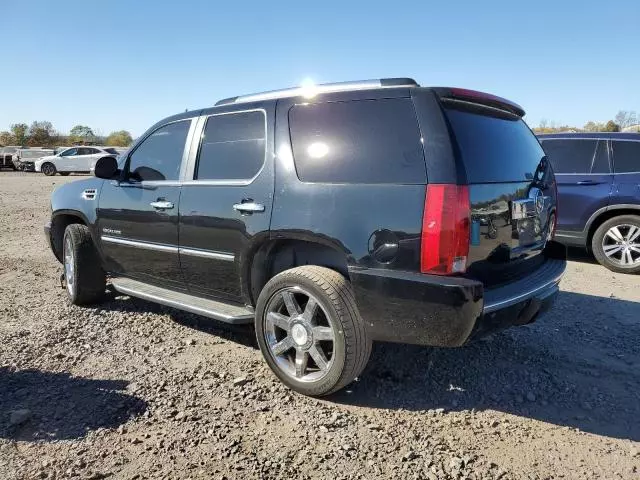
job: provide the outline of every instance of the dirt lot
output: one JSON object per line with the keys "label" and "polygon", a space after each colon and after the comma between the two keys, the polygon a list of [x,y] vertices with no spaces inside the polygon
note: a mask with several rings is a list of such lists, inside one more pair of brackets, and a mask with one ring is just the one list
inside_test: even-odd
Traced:
{"label": "dirt lot", "polygon": [[534,325],[512,329],[465,348],[450,350],[378,344],[362,378],[342,393],[320,401],[293,394],[277,382],[262,361],[251,331],[227,328],[205,319],[123,296],[113,297],[99,309],[70,307],[57,282],[60,268],[46,245],[41,228],[49,213],[48,198],[55,185],[79,179],[1,172],[0,181],[0,478],[7,480],[27,478],[239,478],[399,478],[454,479],[640,478],[640,277],[613,274],[584,256],[572,257],[556,308]]}

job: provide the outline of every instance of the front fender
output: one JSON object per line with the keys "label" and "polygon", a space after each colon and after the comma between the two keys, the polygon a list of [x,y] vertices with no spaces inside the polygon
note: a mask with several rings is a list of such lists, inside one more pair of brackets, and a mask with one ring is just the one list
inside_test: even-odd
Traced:
{"label": "front fender", "polygon": [[[98,202],[100,193],[104,180],[93,177],[68,183],[60,186],[51,194],[51,218],[48,226],[45,230],[51,247],[56,258],[60,260],[62,240],[66,226],[72,223],[82,223],[88,226],[91,235],[96,245],[96,225]],[[82,195],[86,192],[96,192],[92,195]]]}

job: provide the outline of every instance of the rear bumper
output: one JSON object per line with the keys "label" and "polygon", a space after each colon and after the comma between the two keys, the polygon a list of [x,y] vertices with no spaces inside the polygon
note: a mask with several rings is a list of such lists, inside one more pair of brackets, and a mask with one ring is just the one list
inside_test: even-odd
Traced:
{"label": "rear bumper", "polygon": [[530,323],[551,307],[559,290],[559,283],[566,267],[564,248],[557,246],[541,266],[525,278],[499,288],[485,290],[482,283],[470,279],[388,271],[383,269],[349,270],[360,312],[367,326],[369,335],[375,340],[435,346],[453,347],[461,345],[494,331],[517,325]]}

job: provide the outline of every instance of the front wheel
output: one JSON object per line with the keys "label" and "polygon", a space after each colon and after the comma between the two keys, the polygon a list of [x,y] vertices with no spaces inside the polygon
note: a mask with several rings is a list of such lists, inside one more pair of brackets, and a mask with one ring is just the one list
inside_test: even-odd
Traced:
{"label": "front wheel", "polygon": [[42,173],[47,176],[52,176],[56,174],[56,166],[51,163],[47,162],[42,165],[41,168]]}
{"label": "front wheel", "polygon": [[598,262],[610,270],[621,273],[640,273],[640,217],[635,215],[622,215],[606,221],[598,227],[592,238],[592,250]]}
{"label": "front wheel", "polygon": [[101,261],[90,234],[88,227],[80,224],[72,224],[66,227],[63,239],[63,261],[66,286],[70,302],[75,305],[83,305],[99,303],[104,298],[106,286],[106,275],[101,266]]}
{"label": "front wheel", "polygon": [[304,395],[323,396],[339,390],[353,381],[364,369],[369,358],[372,344],[358,311],[350,284],[343,276],[334,270],[317,266],[303,266],[284,271],[271,279],[262,290],[257,303],[255,321],[258,344],[267,363],[276,376],[288,387]]}

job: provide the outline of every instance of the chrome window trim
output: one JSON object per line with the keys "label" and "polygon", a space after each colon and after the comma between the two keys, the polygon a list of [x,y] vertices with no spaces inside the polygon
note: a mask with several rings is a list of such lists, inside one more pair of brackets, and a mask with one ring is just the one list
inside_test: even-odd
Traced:
{"label": "chrome window trim", "polygon": [[633,142],[640,142],[640,139],[623,139],[612,137],[614,138],[600,137],[581,137],[577,138],[573,137],[553,137],[551,138],[547,137],[538,138],[540,142],[559,140],[569,140],[573,141],[588,140],[614,141]]}
{"label": "chrome window trim", "polygon": [[612,172],[608,173],[554,173],[556,177],[559,176],[573,175],[582,176],[609,176],[632,175],[636,175],[640,174],[640,170],[636,172],[624,172],[616,173]]}
{"label": "chrome window trim", "polygon": [[203,258],[207,258],[225,261],[233,262],[235,259],[235,255],[229,253],[212,251],[193,248],[189,248],[179,247],[179,253],[185,255]]}
{"label": "chrome window trim", "polygon": [[[198,123],[198,127],[195,133],[191,146],[192,151],[189,157],[189,165],[185,175],[185,179],[181,184],[191,186],[246,186],[252,184],[264,169],[268,158],[268,137],[269,133],[267,115],[266,109],[262,108],[251,108],[253,109],[236,110],[209,114],[201,116]],[[248,179],[223,179],[225,180],[209,179],[200,180],[193,178],[195,177],[198,158],[207,121],[211,117],[246,113],[259,112],[263,113],[264,123],[265,140],[263,162],[260,168],[254,176]]]}
{"label": "chrome window trim", "polygon": [[124,238],[110,236],[106,235],[102,235],[101,240],[106,243],[122,245],[138,248],[159,251],[173,253],[178,253],[179,249],[178,247],[164,244],[158,244],[149,242],[137,241]]}

